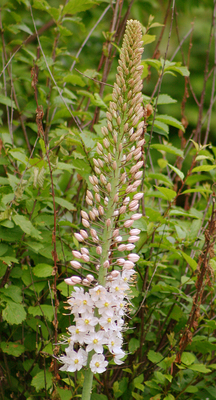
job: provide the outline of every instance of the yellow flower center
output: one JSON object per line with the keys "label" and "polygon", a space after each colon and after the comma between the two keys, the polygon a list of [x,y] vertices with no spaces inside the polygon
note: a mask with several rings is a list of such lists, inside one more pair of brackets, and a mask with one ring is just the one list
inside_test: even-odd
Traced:
{"label": "yellow flower center", "polygon": [[97,368],[100,366],[99,362],[96,362],[95,365]]}
{"label": "yellow flower center", "polygon": [[107,322],[110,323],[111,323],[112,319],[111,321],[111,318],[107,318]]}
{"label": "yellow flower center", "polygon": [[79,332],[80,332],[78,328],[77,328],[75,332],[77,333],[75,334],[79,334]]}
{"label": "yellow flower center", "polygon": [[107,302],[105,302],[104,306],[107,307],[109,306],[109,303]]}
{"label": "yellow flower center", "polygon": [[116,289],[114,290],[119,291],[119,287],[118,286],[114,288]]}
{"label": "yellow flower center", "polygon": [[114,341],[111,341],[111,345],[113,346],[114,345]]}
{"label": "yellow flower center", "polygon": [[76,364],[78,364],[79,360],[77,359],[75,359],[74,362]]}
{"label": "yellow flower center", "polygon": [[89,324],[89,320],[87,319],[85,319],[85,323],[86,325]]}
{"label": "yellow flower center", "polygon": [[94,344],[98,343],[98,339],[95,338],[93,341]]}
{"label": "yellow flower center", "polygon": [[87,304],[87,300],[83,300],[83,304],[86,305]]}

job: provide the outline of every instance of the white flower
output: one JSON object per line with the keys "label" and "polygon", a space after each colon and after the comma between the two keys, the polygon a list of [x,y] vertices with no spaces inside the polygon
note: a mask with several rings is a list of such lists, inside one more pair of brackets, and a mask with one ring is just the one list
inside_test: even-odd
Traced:
{"label": "white flower", "polygon": [[99,323],[102,328],[106,331],[110,330],[115,331],[117,330],[117,325],[115,321],[115,318],[117,317],[112,317],[104,316],[99,319]]}
{"label": "white flower", "polygon": [[90,365],[91,371],[94,373],[101,373],[105,371],[108,364],[108,363],[105,359],[105,357],[101,354],[94,354],[91,360]]}
{"label": "white flower", "polygon": [[96,285],[95,287],[89,290],[90,296],[91,294],[91,299],[95,302],[97,302],[103,294],[106,294],[106,290],[103,286],[99,285]]}
{"label": "white flower", "polygon": [[84,313],[82,316],[82,317],[75,318],[75,319],[77,326],[77,328],[81,331],[79,332],[83,332],[87,333],[88,331],[93,332],[94,332],[94,326],[98,324],[98,318],[97,318],[92,315],[88,313]]}
{"label": "white flower", "polygon": [[85,343],[89,345],[86,347],[86,351],[89,352],[92,350],[93,350],[98,353],[103,353],[103,344],[107,343],[106,342],[104,331],[100,331],[96,332],[92,332],[87,335],[85,339]]}
{"label": "white flower", "polygon": [[116,354],[121,352],[121,348],[123,340],[114,333],[113,333],[111,337],[109,337],[108,342],[108,348],[111,353]]}
{"label": "white flower", "polygon": [[59,360],[66,364],[64,366],[59,369],[61,370],[71,372],[73,372],[77,370],[79,371],[82,367],[86,365],[87,361],[87,356],[86,352],[82,349],[79,349],[78,353],[73,350],[68,351],[67,354],[69,355],[60,357]]}
{"label": "white flower", "polygon": [[84,342],[85,333],[81,332],[78,326],[73,325],[69,327],[68,330],[70,332],[71,336],[70,340],[74,343],[79,342],[81,344],[85,343]]}
{"label": "white flower", "polygon": [[123,363],[125,361],[120,360],[125,356],[126,353],[122,350],[121,349],[118,353],[114,353],[113,356],[114,356],[114,360],[115,364],[119,365]]}

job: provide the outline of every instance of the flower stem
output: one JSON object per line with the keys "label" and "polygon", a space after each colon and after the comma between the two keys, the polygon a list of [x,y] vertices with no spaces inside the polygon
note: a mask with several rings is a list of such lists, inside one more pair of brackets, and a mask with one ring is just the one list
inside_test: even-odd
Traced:
{"label": "flower stem", "polygon": [[90,362],[93,354],[94,354],[94,350],[93,349],[90,353],[89,351],[88,357],[87,368],[85,372],[83,387],[82,396],[82,400],[89,400],[91,399],[92,385],[93,377],[93,373],[90,368],[89,365]]}

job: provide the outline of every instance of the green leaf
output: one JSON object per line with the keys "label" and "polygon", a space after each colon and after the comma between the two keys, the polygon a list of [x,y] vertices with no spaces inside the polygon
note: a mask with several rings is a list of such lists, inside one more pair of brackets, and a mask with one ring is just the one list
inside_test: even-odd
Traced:
{"label": "green leaf", "polygon": [[173,71],[179,73],[180,75],[188,77],[190,74],[190,73],[187,67],[183,66],[173,65],[174,66],[169,66],[165,67],[164,71],[166,72],[169,71]]}
{"label": "green leaf", "polygon": [[161,353],[153,351],[154,350],[149,350],[148,354],[147,355],[148,358],[151,362],[156,364],[160,362],[161,360],[162,362],[163,356]]}
{"label": "green leaf", "polygon": [[205,368],[207,367],[203,364],[192,364],[194,365],[190,365],[188,368],[194,371],[202,373],[208,373],[212,371],[208,368]]}
{"label": "green leaf", "polygon": [[146,34],[142,36],[143,45],[144,45],[154,42],[156,38],[156,35],[152,35]]}
{"label": "green leaf", "polygon": [[26,316],[26,312],[23,306],[20,304],[9,301],[6,306],[2,313],[3,319],[12,325],[15,324],[17,325],[22,323],[25,320]]}
{"label": "green leaf", "polygon": [[33,268],[33,272],[35,276],[40,277],[45,277],[52,276],[53,270],[53,269],[50,265],[43,263],[39,264],[38,264]]}
{"label": "green leaf", "polygon": [[80,1],[74,0],[69,0],[69,1],[66,5],[63,10],[63,14],[75,14],[79,12],[81,12],[93,7],[96,3],[94,1],[86,0],[78,0]]}
{"label": "green leaf", "polygon": [[[108,400],[107,396],[103,394],[101,394],[93,393],[91,396],[91,400]],[[71,397],[70,398],[71,400]]]}
{"label": "green leaf", "polygon": [[40,306],[30,306],[28,309],[28,313],[34,316],[44,316],[51,322],[53,320],[54,310],[53,312],[53,307],[51,305],[43,304],[39,307]]}
{"label": "green leaf", "polygon": [[177,128],[183,130],[181,131],[185,132],[185,129],[181,122],[176,119],[176,118],[166,115],[157,115],[157,118],[156,119],[162,122]]}
{"label": "green leaf", "polygon": [[216,165],[203,165],[193,168],[192,172],[199,172],[206,171],[210,171],[216,168]]}
{"label": "green leaf", "polygon": [[175,167],[172,165],[168,163],[168,166],[179,176],[182,181],[183,181],[184,177],[184,173],[181,171],[176,167]]}
{"label": "green leaf", "polygon": [[149,173],[148,176],[148,178],[150,178],[158,180],[166,183],[167,185],[172,186],[173,186],[173,182],[165,175],[160,173]]}
{"label": "green leaf", "polygon": [[171,189],[166,188],[157,186],[155,186],[160,192],[164,194],[165,198],[169,201],[173,200],[176,196],[177,195],[175,191]]}
{"label": "green leaf", "polygon": [[[32,380],[31,385],[34,386],[37,392],[46,387],[46,389],[47,389],[51,388],[52,384],[52,374],[50,371],[46,370],[47,371],[41,371],[35,375],[33,379]],[[46,379],[45,381],[45,377],[46,375]]]}
{"label": "green leaf", "polygon": [[86,84],[81,77],[75,74],[69,74],[65,76],[63,80],[64,82],[71,83],[73,85],[77,85],[82,87],[86,86]]}
{"label": "green leaf", "polygon": [[189,365],[193,364],[196,359],[196,356],[195,358],[194,354],[187,352],[183,352],[181,358],[181,362],[186,365],[188,366]]}
{"label": "green leaf", "polygon": [[184,156],[183,151],[173,146],[169,146],[161,144],[151,144],[151,146],[150,147],[159,151],[164,151],[171,154],[174,154],[183,158],[184,158]]}
{"label": "green leaf", "polygon": [[[157,105],[168,104],[172,104],[178,102],[176,101],[178,100],[174,99],[168,95],[166,94],[160,94],[158,97]],[[156,98],[154,101],[154,105],[156,102]]]}
{"label": "green leaf", "polygon": [[59,197],[55,197],[55,203],[59,204],[62,207],[70,211],[76,210],[76,209],[73,204],[68,201],[64,199]]}
{"label": "green leaf", "polygon": [[181,194],[192,193],[207,193],[205,194],[210,193],[208,194],[212,193],[212,190],[210,189],[204,188],[200,186],[197,186],[196,189],[188,189],[182,192]]}
{"label": "green leaf", "polygon": [[12,218],[16,225],[18,225],[22,230],[22,231],[31,236],[37,239],[42,239],[42,236],[41,238],[40,233],[25,216],[17,214],[18,215],[14,215]]}
{"label": "green leaf", "polygon": [[17,109],[17,108],[14,101],[10,99],[11,98],[5,96],[1,94],[0,95],[0,104],[4,104],[5,105],[14,108],[12,109]]}
{"label": "green leaf", "polygon": [[200,390],[195,386],[193,386],[189,385],[184,391],[187,393],[196,393]]}
{"label": "green leaf", "polygon": [[10,286],[2,288],[0,288],[0,292],[4,294],[6,296],[10,298],[16,303],[21,303],[22,301],[22,295],[21,288],[17,286],[13,285],[10,285]]}
{"label": "green leaf", "polygon": [[13,149],[11,150],[10,150],[9,154],[15,159],[21,162],[26,165],[27,165],[28,161],[28,159],[25,154],[18,151],[16,150],[18,149]]}
{"label": "green leaf", "polygon": [[25,346],[18,343],[10,342],[1,342],[0,346],[3,352],[13,356],[15,357],[19,357],[21,354],[25,352]]}
{"label": "green leaf", "polygon": [[175,400],[175,397],[171,394],[169,394],[162,399],[164,400]]}
{"label": "green leaf", "polygon": [[138,349],[140,345],[140,341],[139,340],[135,338],[131,338],[129,342],[129,352],[133,354]]}
{"label": "green leaf", "polygon": [[197,262],[188,255],[182,251],[181,252],[181,253],[184,258],[191,267],[193,270],[194,272],[197,268]]}

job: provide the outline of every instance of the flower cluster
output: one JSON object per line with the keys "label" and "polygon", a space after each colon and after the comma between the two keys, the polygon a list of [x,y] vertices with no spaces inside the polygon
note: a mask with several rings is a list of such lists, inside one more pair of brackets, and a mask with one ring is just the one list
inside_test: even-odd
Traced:
{"label": "flower cluster", "polygon": [[[81,287],[76,287],[68,302],[70,304],[71,312],[74,316],[75,325],[69,327],[68,330],[70,334],[69,346],[66,350],[67,355],[59,358],[64,364],[61,370],[72,372],[79,370],[87,364],[87,354],[93,350],[95,353],[91,359],[90,366],[92,372],[97,373],[104,372],[108,363],[105,359],[103,353],[105,345],[112,355],[116,364],[122,364],[121,359],[125,356],[125,352],[121,348],[123,341],[121,330],[124,323],[123,317],[125,313],[125,293],[129,288],[128,281],[130,277],[135,271],[126,269],[121,273],[111,274],[105,286],[97,285],[87,292]],[[85,351],[82,347],[76,352],[73,347],[76,342],[85,347]]]}
{"label": "flower cluster", "polygon": [[[89,177],[90,187],[86,194],[86,209],[81,211],[83,229],[73,235],[82,247],[72,252],[75,259],[71,262],[72,269],[90,272],[84,278],[76,275],[64,280],[70,285],[82,284],[86,287],[86,291],[81,287],[75,287],[69,300],[71,311],[74,316],[75,326],[68,328],[71,335],[69,348],[65,350],[67,355],[60,358],[64,365],[61,370],[73,371],[81,368],[87,364],[93,372],[103,372],[107,364],[102,353],[105,345],[113,355],[115,363],[121,363],[121,359],[125,354],[121,348],[122,344],[122,336],[123,318],[125,311],[125,304],[129,287],[128,282],[134,273],[134,267],[139,258],[137,254],[132,252],[135,248],[135,244],[139,239],[140,229],[132,227],[135,221],[142,217],[138,210],[143,193],[137,191],[141,183],[142,173],[145,124],[145,111],[142,104],[142,73],[141,56],[143,51],[141,26],[139,22],[130,20],[127,25],[122,48],[112,97],[107,114],[107,126],[102,127],[103,141],[97,143],[98,158],[93,158],[94,166],[94,174]],[[77,341],[82,347],[77,353],[73,350],[73,346]],[[87,356],[91,351],[95,354],[87,360]]]}

